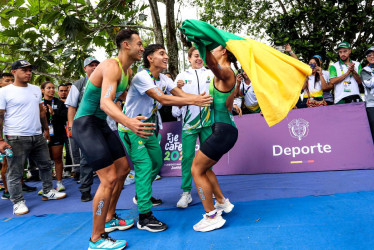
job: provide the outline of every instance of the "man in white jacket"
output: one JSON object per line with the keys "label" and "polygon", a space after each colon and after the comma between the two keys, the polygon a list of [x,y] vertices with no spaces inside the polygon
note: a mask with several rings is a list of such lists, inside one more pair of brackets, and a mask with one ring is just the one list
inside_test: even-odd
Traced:
{"label": "man in white jacket", "polygon": [[[191,105],[181,107],[173,106],[172,111],[174,117],[178,117],[182,116],[182,156],[182,183],[181,187],[183,191],[180,199],[177,204],[177,207],[186,208],[192,201],[191,193],[192,185],[192,180],[191,167],[195,155],[196,141],[198,136],[201,144],[203,142],[212,134],[210,118],[210,107],[202,107]],[[178,87],[182,89],[184,92],[198,95],[204,92],[209,92],[209,84],[213,76],[212,72],[203,66],[203,61],[200,56],[198,51],[195,47],[191,47],[188,52],[188,59],[191,64],[191,67],[178,75],[175,81]]]}

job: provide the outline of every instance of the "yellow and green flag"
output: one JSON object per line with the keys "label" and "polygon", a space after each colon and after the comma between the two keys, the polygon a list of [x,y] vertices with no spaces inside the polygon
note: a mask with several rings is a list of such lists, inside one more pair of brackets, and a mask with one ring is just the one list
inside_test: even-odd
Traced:
{"label": "yellow and green flag", "polygon": [[212,50],[221,45],[233,53],[250,79],[264,117],[269,126],[273,126],[285,118],[290,110],[296,105],[303,85],[306,77],[312,73],[311,69],[308,65],[273,48],[260,42],[251,39],[243,38],[233,34],[216,28],[209,24],[202,21],[194,20],[189,19],[183,22],[180,28],[181,32],[187,37],[189,41],[194,42],[202,58],[205,61],[206,50]]}

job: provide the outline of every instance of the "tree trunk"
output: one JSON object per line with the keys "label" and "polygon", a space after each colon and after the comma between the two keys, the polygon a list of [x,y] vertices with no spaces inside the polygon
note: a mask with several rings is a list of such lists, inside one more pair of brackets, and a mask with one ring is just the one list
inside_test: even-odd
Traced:
{"label": "tree trunk", "polygon": [[169,70],[170,74],[173,76],[174,80],[178,73],[178,46],[176,36],[175,18],[174,14],[174,10],[175,0],[166,0],[166,30],[167,46],[169,58]]}
{"label": "tree trunk", "polygon": [[157,5],[157,0],[149,0],[149,4],[150,4],[152,18],[154,30],[155,38],[156,43],[164,45],[164,42],[162,28],[160,20],[160,18]]}

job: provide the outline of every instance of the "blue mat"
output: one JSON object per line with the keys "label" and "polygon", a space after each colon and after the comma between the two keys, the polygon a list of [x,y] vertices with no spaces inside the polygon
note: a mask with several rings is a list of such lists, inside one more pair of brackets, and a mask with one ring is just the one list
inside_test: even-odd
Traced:
{"label": "blue mat", "polygon": [[[134,228],[124,231],[118,231],[111,233],[111,237],[129,240],[128,249],[371,249],[374,244],[374,229],[373,225],[374,221],[374,192],[359,192],[316,197],[311,196],[307,197],[256,201],[236,202],[234,210],[229,214],[223,216],[227,221],[223,228],[207,233],[193,232],[192,225],[201,219],[202,208],[201,204],[195,205],[186,209],[168,208],[156,209],[155,214],[159,219],[164,221],[170,226],[167,231],[159,233],[152,233]],[[91,231],[91,213],[87,212],[80,213],[51,214],[43,216],[34,216],[5,219],[0,220],[0,249],[87,249],[89,236]],[[119,212],[125,217],[136,216],[136,210],[125,210]]]}

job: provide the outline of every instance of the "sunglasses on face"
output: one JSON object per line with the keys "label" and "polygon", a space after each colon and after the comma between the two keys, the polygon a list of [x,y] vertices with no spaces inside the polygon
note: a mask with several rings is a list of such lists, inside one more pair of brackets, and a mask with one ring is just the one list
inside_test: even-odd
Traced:
{"label": "sunglasses on face", "polygon": [[310,69],[315,69],[317,65],[315,64],[310,64],[308,65],[312,68]]}
{"label": "sunglasses on face", "polygon": [[374,53],[370,53],[366,56],[369,57],[374,57]]}

